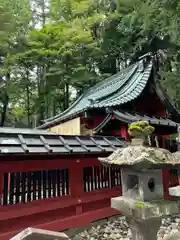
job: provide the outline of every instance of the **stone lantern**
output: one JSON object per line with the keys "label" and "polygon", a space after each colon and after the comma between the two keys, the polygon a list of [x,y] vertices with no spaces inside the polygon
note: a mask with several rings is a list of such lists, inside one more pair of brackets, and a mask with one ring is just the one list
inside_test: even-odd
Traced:
{"label": "stone lantern", "polygon": [[[132,144],[122,149],[119,149],[107,158],[100,158],[99,160],[104,164],[116,165],[121,168],[122,196],[111,199],[111,207],[120,211],[125,216],[131,230],[133,240],[153,240],[157,239],[157,233],[161,225],[161,219],[166,216],[178,214],[179,212],[180,201],[170,201],[164,200],[163,193],[163,187],[162,170],[165,168],[175,168],[180,167],[180,158],[176,158],[172,153],[165,149],[148,147],[143,146],[141,139],[147,135],[144,129],[149,129],[153,130],[147,122],[142,121],[134,124],[136,130],[131,134],[132,124],[129,129],[129,133],[135,137]],[[151,131],[147,131],[148,135]]]}

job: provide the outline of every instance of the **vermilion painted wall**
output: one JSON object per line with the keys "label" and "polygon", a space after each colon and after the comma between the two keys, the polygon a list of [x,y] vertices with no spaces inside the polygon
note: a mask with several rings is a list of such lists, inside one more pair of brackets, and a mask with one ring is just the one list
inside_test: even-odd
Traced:
{"label": "vermilion painted wall", "polygon": [[88,156],[76,159],[68,158],[68,156],[63,158],[50,159],[46,160],[39,160],[34,158],[33,160],[15,161],[8,160],[4,162],[0,162],[0,196],[3,192],[3,177],[4,173],[39,171],[43,171],[57,169],[69,169],[69,179],[70,195],[36,200],[30,202],[24,203],[4,205],[0,205],[0,240],[8,240],[19,232],[30,226],[30,227],[34,227],[49,230],[59,231],[73,228],[84,227],[90,224],[91,222],[118,214],[119,212],[110,208],[110,198],[121,195],[121,186],[112,188],[105,188],[88,192],[84,192],[83,175],[83,169],[86,167],[99,167],[100,164],[96,157],[88,158]]}
{"label": "vermilion painted wall", "polygon": [[163,104],[160,100],[156,93],[152,93],[148,95],[148,98],[140,100],[136,105],[136,111],[140,113],[142,112],[143,113],[152,116],[160,117],[164,117],[167,116],[166,110]]}
{"label": "vermilion painted wall", "polygon": [[105,118],[107,116],[96,116],[94,117],[90,117],[89,119],[81,118],[81,122],[84,123],[86,123],[86,125],[89,129],[93,129],[97,127]]}

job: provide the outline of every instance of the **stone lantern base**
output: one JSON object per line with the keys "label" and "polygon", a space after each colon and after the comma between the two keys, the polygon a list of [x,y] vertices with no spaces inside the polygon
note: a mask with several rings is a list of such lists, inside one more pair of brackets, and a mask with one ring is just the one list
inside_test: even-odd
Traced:
{"label": "stone lantern base", "polygon": [[133,218],[127,217],[126,216],[126,220],[128,224],[130,229],[131,229],[132,236],[132,240],[153,240],[157,239],[157,233],[161,225],[161,219],[158,218],[146,220],[144,222],[144,220],[139,221]]}
{"label": "stone lantern base", "polygon": [[135,240],[153,240],[157,239],[157,233],[161,225],[161,219],[165,216],[170,215],[174,215],[179,213],[179,203],[175,201],[155,200],[156,201],[146,202],[141,202],[137,200],[130,198],[122,196],[122,197],[111,198],[111,207],[118,210],[124,215],[126,216],[127,223],[128,223],[132,233],[132,239]]}

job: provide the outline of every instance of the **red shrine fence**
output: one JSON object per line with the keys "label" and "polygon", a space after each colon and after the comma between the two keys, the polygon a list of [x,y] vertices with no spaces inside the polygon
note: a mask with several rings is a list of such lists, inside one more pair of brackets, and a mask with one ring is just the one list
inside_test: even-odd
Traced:
{"label": "red shrine fence", "polygon": [[110,198],[121,194],[120,169],[116,168],[109,168],[101,166],[96,158],[69,159],[51,159],[45,160],[9,161],[0,163],[1,182],[0,187],[1,198],[0,217],[0,240],[8,239],[27,227],[35,227],[43,229],[58,231],[79,227],[87,226],[91,222],[117,214],[118,212],[110,208]]}
{"label": "red shrine fence", "polygon": [[[0,162],[1,182],[0,232],[0,240],[6,240],[28,227],[35,227],[43,229],[58,231],[79,227],[83,227],[96,220],[106,218],[120,213],[110,208],[110,198],[121,195],[120,168],[106,167],[100,165],[98,159],[94,158],[68,159],[59,159],[16,161]],[[166,170],[164,174],[165,198],[169,199],[168,191],[168,187],[177,183],[176,173]]]}

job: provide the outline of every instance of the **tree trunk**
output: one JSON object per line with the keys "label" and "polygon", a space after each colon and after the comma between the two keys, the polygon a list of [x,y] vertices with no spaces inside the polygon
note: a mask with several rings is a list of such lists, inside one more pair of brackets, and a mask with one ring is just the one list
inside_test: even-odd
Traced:
{"label": "tree trunk", "polygon": [[3,93],[5,94],[4,97],[3,106],[1,116],[1,120],[0,125],[1,127],[4,126],[6,119],[7,115],[7,111],[8,107],[9,99],[7,92]]}
{"label": "tree trunk", "polygon": [[66,110],[69,106],[69,85],[66,81],[64,89],[64,110]]}
{"label": "tree trunk", "polygon": [[30,115],[30,97],[29,82],[29,72],[27,68],[26,73],[26,90],[27,104],[26,106],[27,110],[28,125],[29,128],[31,126],[31,122],[30,117],[31,113]]}
{"label": "tree trunk", "polygon": [[38,86],[38,91],[39,105],[40,105],[38,109],[39,111],[39,117],[38,124],[42,124],[42,120],[46,119],[45,118],[45,89],[46,73],[46,66],[44,66],[39,68],[39,75],[38,73],[39,77]]}
{"label": "tree trunk", "polygon": [[56,100],[53,100],[53,105],[52,112],[52,116],[51,117],[55,116],[56,114],[56,109],[57,107]]}
{"label": "tree trunk", "polygon": [[1,115],[1,119],[0,126],[4,126],[6,120],[7,114],[8,105],[9,101],[9,97],[7,91],[7,86],[10,79],[10,73],[7,73],[6,78],[6,88],[4,93],[2,94],[4,94],[3,99],[3,106]]}
{"label": "tree trunk", "polygon": [[42,26],[44,29],[46,21],[45,7],[45,1],[46,0],[42,1]]}

